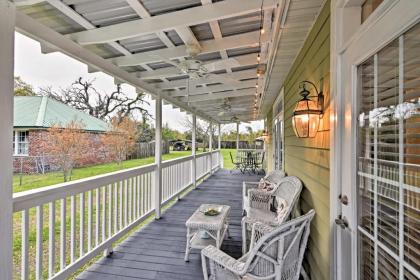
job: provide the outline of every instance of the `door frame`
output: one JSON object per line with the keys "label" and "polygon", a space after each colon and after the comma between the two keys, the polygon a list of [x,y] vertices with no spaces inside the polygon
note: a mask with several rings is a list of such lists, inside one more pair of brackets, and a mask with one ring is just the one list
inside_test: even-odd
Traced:
{"label": "door frame", "polygon": [[[356,183],[356,176],[357,145],[356,141],[357,117],[357,66],[369,57],[377,52],[420,20],[420,1],[416,0],[411,1],[405,0],[385,0],[369,17],[365,22],[361,24],[361,4],[365,1],[359,0],[332,0],[331,5],[331,93],[330,98],[331,116],[330,120],[331,126],[330,141],[331,145],[330,156],[330,204],[331,252],[331,279],[358,279],[358,262],[357,217],[357,191],[355,187]],[[340,213],[348,219],[349,225],[347,229],[343,230],[335,225],[335,220]],[[350,252],[342,249],[347,245],[343,244],[344,235],[349,235],[351,239]],[[349,203],[346,207],[339,201],[338,196],[342,193],[349,197]],[[342,161],[346,158],[351,160]]]}
{"label": "door frame", "polygon": [[[272,108],[273,112],[272,121],[273,143],[273,168],[276,169],[276,155],[277,157],[276,150],[278,137],[276,127],[276,122],[280,120],[282,122],[281,131],[281,156],[282,160],[281,162],[281,166],[279,166],[278,170],[282,170],[284,171],[285,164],[284,163],[284,129],[284,87],[282,87],[278,96],[275,100]],[[281,102],[281,107],[278,113],[277,109],[278,107]]]}

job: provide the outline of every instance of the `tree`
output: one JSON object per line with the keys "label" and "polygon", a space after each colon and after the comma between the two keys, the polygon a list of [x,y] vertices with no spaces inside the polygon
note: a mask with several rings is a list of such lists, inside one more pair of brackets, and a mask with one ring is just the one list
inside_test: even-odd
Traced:
{"label": "tree", "polygon": [[71,174],[75,165],[82,157],[88,143],[87,137],[83,130],[84,125],[75,119],[64,126],[57,124],[52,125],[48,130],[48,141],[45,142],[44,147],[46,152],[57,157],[57,161],[61,168],[65,182],[71,180]]}
{"label": "tree", "polygon": [[95,89],[94,84],[94,80],[84,80],[80,76],[68,89],[62,89],[58,92],[54,91],[50,88],[41,89],[42,94],[47,95],[57,100],[100,119],[110,121],[113,117],[117,116],[121,118],[131,117],[136,111],[143,115],[149,115],[148,111],[144,107],[144,105],[149,103],[144,100],[146,94],[142,93],[138,93],[134,98],[129,97],[123,92],[120,84],[116,84],[116,89],[110,94],[102,94]]}
{"label": "tree", "polygon": [[17,76],[15,77],[14,78],[14,95],[17,96],[35,96],[36,94],[32,86],[21,79],[21,77]]}
{"label": "tree", "polygon": [[[203,150],[204,152],[206,148],[208,143],[210,128],[210,124],[207,122],[205,122],[198,120],[196,122],[196,141],[199,142],[203,143]],[[193,126],[192,120],[188,117],[186,117],[183,122],[183,126],[188,130],[184,133],[187,137],[187,139],[191,139],[192,132]]]}
{"label": "tree", "polygon": [[115,117],[111,119],[111,130],[103,136],[103,143],[111,149],[112,156],[119,166],[126,159],[129,153],[133,152],[136,142],[137,123],[129,118],[127,117]]}
{"label": "tree", "polygon": [[152,126],[148,121],[146,116],[143,116],[142,121],[137,124],[137,131],[138,139],[137,137],[138,142],[149,142],[153,140],[155,136],[155,130]]}
{"label": "tree", "polygon": [[168,124],[167,122],[162,128],[162,136],[163,140],[171,140],[184,139],[184,134],[178,131],[179,130],[171,129]]}

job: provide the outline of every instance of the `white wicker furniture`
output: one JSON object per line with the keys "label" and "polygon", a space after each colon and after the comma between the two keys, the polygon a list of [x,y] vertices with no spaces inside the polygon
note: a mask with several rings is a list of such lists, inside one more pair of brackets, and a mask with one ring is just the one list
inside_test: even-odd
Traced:
{"label": "white wicker furniture", "polygon": [[[198,249],[202,249],[209,245],[214,245],[219,249],[226,234],[229,236],[228,227],[229,227],[228,218],[230,211],[230,206],[224,205],[206,204],[202,204],[186,222],[187,232],[187,237],[185,257],[185,261],[189,261],[189,253],[192,248]],[[215,208],[220,210],[220,214],[216,216],[207,216],[203,213],[210,208]],[[207,238],[203,238],[203,235],[207,235]]]}
{"label": "white wicker furniture", "polygon": [[250,251],[239,259],[236,260],[214,246],[209,246],[201,251],[204,280],[234,280],[245,279],[249,280],[253,279],[297,280],[300,274],[304,255],[310,230],[310,223],[316,213],[312,210],[305,215],[285,223],[278,227],[272,227],[259,223],[253,225],[253,238]]}
{"label": "white wicker furniture", "polygon": [[[273,190],[269,192],[274,193],[281,179],[285,177],[285,173],[279,170],[275,170],[265,176],[264,180],[272,184]],[[243,211],[246,212],[249,208],[249,203],[248,194],[249,190],[253,189],[257,189],[258,187],[259,182],[243,182]]]}
{"label": "white wicker furniture", "polygon": [[[289,219],[292,211],[296,206],[298,200],[302,189],[302,183],[296,176],[288,176],[279,180],[279,183],[274,192],[269,192],[257,189],[252,189],[248,191],[249,208],[247,212],[247,216],[242,219],[242,237],[243,245],[242,249],[244,254],[247,250],[247,247],[250,242],[251,231],[253,223],[260,222],[272,226],[278,226]],[[282,212],[280,217],[276,212],[271,212],[271,205],[274,197],[279,197],[285,201],[286,210]]]}

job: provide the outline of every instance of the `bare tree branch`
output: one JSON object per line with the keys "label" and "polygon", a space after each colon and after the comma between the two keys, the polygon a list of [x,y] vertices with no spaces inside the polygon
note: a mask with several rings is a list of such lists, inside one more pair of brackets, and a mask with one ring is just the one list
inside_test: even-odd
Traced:
{"label": "bare tree branch", "polygon": [[135,112],[140,113],[142,117],[151,117],[151,116],[145,106],[150,104],[144,100],[146,94],[138,93],[134,99],[128,96],[123,92],[120,84],[116,85],[116,89],[110,94],[101,94],[94,86],[94,80],[84,80],[80,76],[70,87],[59,91],[53,91],[52,88],[45,88],[41,89],[41,95],[47,95],[57,100],[100,119],[109,120],[116,116],[120,118],[132,117]]}

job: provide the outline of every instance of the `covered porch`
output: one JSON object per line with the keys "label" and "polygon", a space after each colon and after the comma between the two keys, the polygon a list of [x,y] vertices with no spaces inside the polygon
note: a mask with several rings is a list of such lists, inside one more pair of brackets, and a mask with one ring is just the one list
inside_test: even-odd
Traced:
{"label": "covered porch", "polygon": [[[240,224],[243,181],[257,181],[261,175],[224,171],[221,150],[221,129],[224,124],[234,124],[238,133],[240,124],[257,120],[264,121],[264,168],[267,173],[275,171],[301,182],[300,196],[296,204],[302,213],[310,213],[313,218],[302,253],[304,274],[311,279],[420,279],[419,223],[420,211],[420,59],[420,5],[416,0],[63,0],[0,0],[0,280],[23,279],[199,279],[203,277],[198,251],[193,251],[189,263],[184,262],[186,220],[200,204],[208,202],[231,205],[231,239],[224,239],[222,249],[235,258],[241,254]],[[111,76],[116,85],[126,84],[134,87],[137,93],[150,95],[154,103],[154,127],[155,153],[154,163],[65,183],[13,194],[12,181],[14,58],[15,31],[38,41],[43,54],[60,52],[86,65],[88,73],[102,72]],[[165,104],[186,113],[191,121],[192,155],[167,161],[162,160],[162,136]],[[197,123],[201,119],[209,124],[208,152],[196,153]],[[241,140],[237,132],[236,149]],[[291,218],[300,219],[299,212]]]}
{"label": "covered porch", "polygon": [[[222,249],[236,258],[241,254],[240,226],[242,197],[242,181],[257,181],[260,175],[231,174],[224,170],[220,150],[221,125],[235,123],[238,131],[241,123],[267,119],[284,79],[324,4],[323,0],[300,1],[254,0],[227,0],[223,1],[193,0],[97,0],[2,0],[0,6],[0,35],[4,40],[0,49],[1,67],[0,91],[9,94],[1,94],[0,107],[0,184],[5,195],[0,197],[3,210],[0,214],[0,244],[5,244],[5,250],[0,251],[0,279],[65,279],[73,277],[80,279],[199,279],[203,278],[197,251],[192,252],[190,264],[182,261],[185,244],[185,221],[197,206],[205,202],[231,205],[231,239],[225,240]],[[12,194],[11,138],[13,119],[13,51],[15,30],[39,42],[44,54],[61,52],[87,65],[88,72],[101,71],[113,77],[116,84],[130,84],[139,92],[150,94],[155,102],[155,163],[147,165],[20,193]],[[168,104],[188,114],[192,121],[192,155],[164,162],[161,154],[163,106]],[[210,133],[209,152],[196,154],[196,128],[197,118],[210,123],[211,132],[217,131],[218,140]],[[273,130],[266,121],[265,169],[273,169],[270,138]],[[22,242],[19,257],[13,257],[12,238],[20,238]],[[13,216],[18,217],[20,226],[13,228],[11,221]],[[139,231],[133,229],[156,219]],[[236,148],[240,141],[238,133]],[[102,255],[109,256],[97,260]],[[181,196],[192,189],[186,196]]]}

